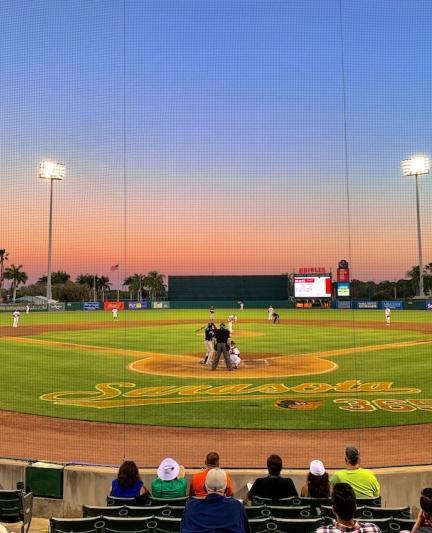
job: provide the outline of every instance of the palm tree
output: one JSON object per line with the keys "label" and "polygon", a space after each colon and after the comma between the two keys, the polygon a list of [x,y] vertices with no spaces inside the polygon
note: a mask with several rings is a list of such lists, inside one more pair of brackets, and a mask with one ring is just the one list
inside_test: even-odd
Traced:
{"label": "palm tree", "polygon": [[407,272],[407,275],[411,280],[415,294],[419,294],[420,271],[420,269],[418,265],[412,267],[410,271]]}
{"label": "palm tree", "polygon": [[101,291],[102,295],[102,300],[104,300],[104,293],[105,291],[109,291],[111,288],[111,286],[109,278],[105,276],[96,276],[96,288]]}
{"label": "palm tree", "polygon": [[91,291],[95,283],[95,277],[94,275],[86,274],[79,274],[76,279],[76,283],[87,286],[89,290],[89,298],[91,298]]}
{"label": "palm tree", "polygon": [[5,260],[6,262],[8,258],[8,254],[5,249],[0,249],[0,297],[2,292],[4,279],[4,266]]}
{"label": "palm tree", "polygon": [[22,265],[17,266],[13,264],[11,266],[5,269],[4,274],[4,278],[12,281],[11,286],[13,290],[13,301],[15,304],[17,287],[21,284],[25,284],[28,278],[28,276],[25,272],[21,271]]}
{"label": "palm tree", "polygon": [[132,300],[132,293],[135,292],[137,293],[137,299],[140,300],[142,299],[142,290],[145,284],[146,275],[140,274],[135,273],[124,280],[123,285],[128,287],[130,292],[130,297]]}
{"label": "palm tree", "polygon": [[[53,285],[56,284],[64,284],[68,282],[71,276],[67,273],[63,271],[56,271],[51,274],[51,280]],[[43,276],[38,279],[38,283],[45,284],[47,283],[47,276]]]}
{"label": "palm tree", "polygon": [[150,299],[154,299],[156,295],[160,294],[164,294],[166,290],[166,286],[164,282],[164,275],[156,271],[151,271],[145,276],[144,283],[145,287],[148,291]]}

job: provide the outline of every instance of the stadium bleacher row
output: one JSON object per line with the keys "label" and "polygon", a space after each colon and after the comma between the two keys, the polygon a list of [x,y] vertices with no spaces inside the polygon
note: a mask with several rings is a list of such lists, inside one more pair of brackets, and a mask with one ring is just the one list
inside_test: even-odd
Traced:
{"label": "stadium bleacher row", "polygon": [[[176,533],[180,531],[181,520],[188,498],[163,499],[149,498],[148,505],[142,506],[134,505],[134,498],[116,498],[108,495],[106,506],[83,505],[81,518],[61,518],[51,517],[50,522],[50,533]],[[265,501],[261,498],[254,498],[250,504],[244,506],[252,533],[275,531],[290,533],[307,533],[315,531],[320,526],[330,524],[333,518],[330,498],[299,498],[293,497],[275,501]],[[414,523],[409,507],[382,508],[380,498],[357,500],[356,519],[375,523],[383,533],[412,530]],[[32,495],[21,490],[14,491],[0,491],[0,521],[8,523],[22,522],[22,533],[29,530],[32,516],[31,510]]]}

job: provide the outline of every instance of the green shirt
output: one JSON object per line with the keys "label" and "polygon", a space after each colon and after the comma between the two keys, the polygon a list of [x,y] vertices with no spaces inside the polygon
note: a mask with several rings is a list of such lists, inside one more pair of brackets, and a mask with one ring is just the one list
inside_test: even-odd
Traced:
{"label": "green shirt", "polygon": [[166,498],[164,499],[185,497],[187,494],[187,481],[185,477],[182,478],[169,481],[165,481],[158,478],[154,479],[151,484],[151,493],[153,497],[158,498]]}
{"label": "green shirt", "polygon": [[380,485],[372,471],[367,469],[360,468],[351,470],[346,469],[338,471],[332,476],[330,481],[333,486],[338,483],[348,483],[354,490],[356,498],[369,498],[378,497],[380,494]]}

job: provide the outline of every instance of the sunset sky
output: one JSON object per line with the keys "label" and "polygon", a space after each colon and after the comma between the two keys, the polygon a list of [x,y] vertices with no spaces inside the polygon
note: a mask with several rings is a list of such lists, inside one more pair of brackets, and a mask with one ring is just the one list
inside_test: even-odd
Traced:
{"label": "sunset sky", "polygon": [[[67,166],[66,181],[55,183],[53,270],[107,274],[117,286],[117,274],[109,272],[111,265],[120,264],[119,276],[156,269],[166,274],[263,274],[291,272],[305,266],[323,266],[334,271],[340,258],[350,260],[353,277],[361,279],[399,279],[417,262],[417,245],[414,179],[401,176],[400,160],[418,153],[432,155],[432,4],[431,0],[342,0],[343,50],[346,82],[347,154],[345,158],[343,84],[339,0],[125,0],[125,34],[123,24],[123,0],[1,0],[2,31],[0,37],[0,247],[10,251],[10,263],[22,264],[31,281],[46,273],[49,185],[36,177],[40,160],[53,158]],[[432,262],[432,175],[420,178],[424,262]]]}

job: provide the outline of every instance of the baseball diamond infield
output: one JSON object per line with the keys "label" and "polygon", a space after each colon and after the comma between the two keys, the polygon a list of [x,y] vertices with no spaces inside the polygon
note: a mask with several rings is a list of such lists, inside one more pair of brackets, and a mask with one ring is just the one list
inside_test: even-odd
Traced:
{"label": "baseball diamond infield", "polygon": [[[133,458],[143,466],[154,466],[165,456],[175,455],[184,465],[198,466],[209,449],[216,448],[222,455],[225,467],[262,467],[269,452],[280,453],[292,467],[303,467],[311,457],[321,457],[329,467],[341,466],[341,451],[346,443],[353,442],[361,446],[364,465],[378,466],[412,465],[430,463],[432,392],[428,380],[432,339],[432,326],[426,313],[417,321],[402,312],[396,315],[390,329],[384,326],[381,314],[368,311],[354,321],[348,313],[309,315],[290,312],[280,326],[257,317],[257,312],[245,313],[234,327],[234,336],[241,345],[243,363],[236,372],[227,372],[222,358],[218,370],[213,372],[200,363],[202,344],[193,328],[204,321],[197,313],[164,313],[160,319],[146,310],[147,315],[136,315],[115,322],[106,314],[69,317],[75,313],[58,314],[48,322],[52,315],[34,314],[18,328],[0,327],[0,346],[5,347],[7,376],[2,392],[0,455],[66,462],[73,461],[103,464],[118,464],[124,456]],[[34,371],[23,388],[22,380],[31,363]],[[173,332],[177,342],[170,340]]]}

